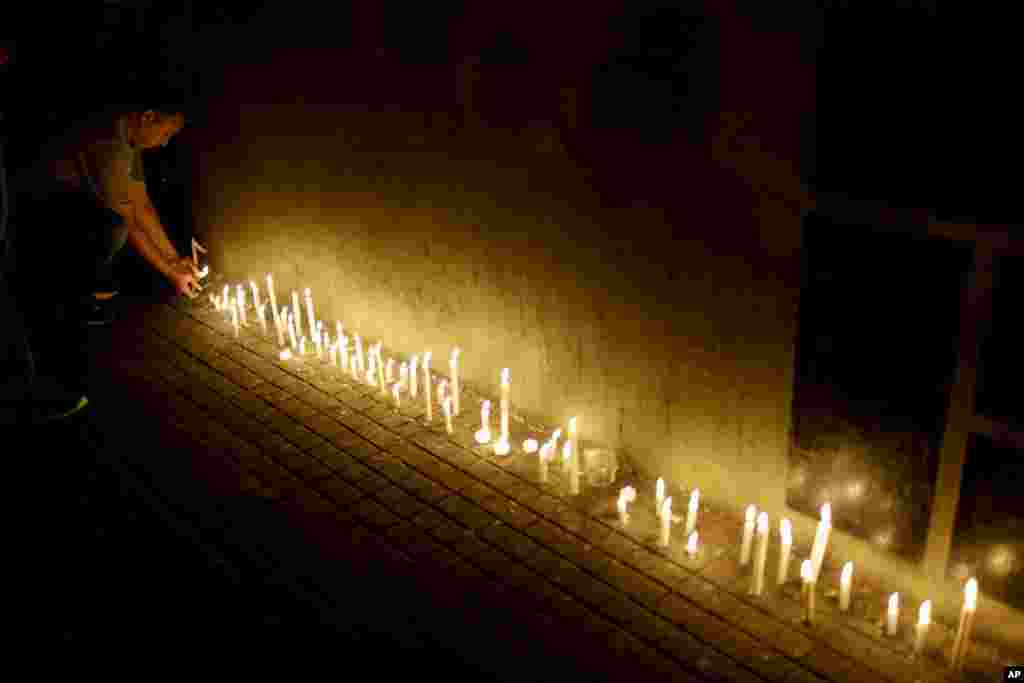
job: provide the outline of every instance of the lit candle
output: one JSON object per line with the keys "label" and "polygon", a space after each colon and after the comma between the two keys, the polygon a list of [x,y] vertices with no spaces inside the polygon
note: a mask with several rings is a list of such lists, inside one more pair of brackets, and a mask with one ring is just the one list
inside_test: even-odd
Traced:
{"label": "lit candle", "polygon": [[[270,306],[277,326],[279,331],[283,330],[282,324],[279,318],[276,297],[273,282],[272,275],[268,273],[267,278],[268,293],[270,300]],[[284,346],[283,336],[279,335],[279,341],[281,346]]]}
{"label": "lit candle", "polygon": [[751,593],[757,597],[763,594],[769,531],[769,522],[767,512],[760,512],[757,519],[757,546],[755,554],[754,572],[752,576]]}
{"label": "lit candle", "polygon": [[580,489],[581,470],[579,460],[577,421],[576,416],[569,419],[569,437],[566,443],[570,449],[569,485],[570,489],[570,495],[579,495]]}
{"label": "lit candle", "polygon": [[780,523],[780,533],[781,547],[779,559],[777,582],[778,587],[784,585],[788,578],[788,569],[790,561],[792,546],[792,528],[790,520],[783,518]]}
{"label": "lit candle", "polygon": [[957,671],[962,671],[964,662],[969,645],[970,634],[972,629],[977,606],[978,584],[976,578],[971,578],[966,583],[962,608],[957,632],[952,651],[953,668]]}
{"label": "lit candle", "polygon": [[915,656],[919,656],[923,653],[930,625],[931,615],[931,600],[926,600],[920,605],[918,616],[918,620],[915,629],[915,639],[913,652]]}
{"label": "lit candle", "polygon": [[250,281],[251,288],[254,304],[254,309],[260,309],[260,302],[257,285],[256,285],[255,281]]}
{"label": "lit candle", "polygon": [[322,331],[322,321],[317,321],[316,329],[313,335],[313,341],[316,347],[318,359],[322,359],[323,354]]}
{"label": "lit candle", "polygon": [[372,386],[375,386],[377,381],[376,378],[377,373],[375,348],[372,344],[367,352],[368,362],[368,366],[365,373],[365,381]]}
{"label": "lit candle", "polygon": [[336,321],[336,338],[340,340],[344,337],[343,332],[343,327],[341,321]]}
{"label": "lit candle", "polygon": [[852,583],[853,563],[848,561],[844,566],[841,573],[840,582],[839,605],[841,611],[845,612],[849,610],[850,604]]}
{"label": "lit candle", "polygon": [[670,533],[672,518],[672,497],[665,498],[660,515],[660,523],[661,521],[659,544],[662,548],[669,548]]}
{"label": "lit candle", "polygon": [[306,337],[304,334],[300,337],[299,354],[300,356],[304,356],[306,353]]}
{"label": "lit candle", "polygon": [[439,383],[437,389],[437,399],[438,403],[442,402],[447,395],[448,380],[442,379]]}
{"label": "lit candle", "polygon": [[293,312],[289,310],[288,317],[288,322],[291,345],[293,351],[298,351],[298,340]]}
{"label": "lit candle", "polygon": [[694,489],[691,493],[689,500],[687,515],[685,526],[685,534],[688,538],[695,530],[697,519],[699,504],[699,489]]}
{"label": "lit candle", "polygon": [[814,623],[815,597],[815,585],[812,562],[807,558],[801,565],[802,591],[802,598],[804,609],[803,619],[805,623],[810,625]]}
{"label": "lit candle", "polygon": [[402,362],[399,366],[399,381],[403,386],[403,387],[407,384],[409,375],[409,367],[407,362]]}
{"label": "lit candle", "polygon": [[634,487],[630,486],[625,486],[620,491],[617,503],[617,507],[620,524],[624,527],[628,526],[629,518],[628,505],[636,500],[636,491]]}
{"label": "lit candle", "polygon": [[245,292],[244,288],[240,283],[236,287],[237,296],[236,301],[242,325],[247,325],[245,297]]}
{"label": "lit candle", "polygon": [[888,603],[886,623],[886,636],[893,637],[897,635],[899,618],[899,593],[893,593],[890,597]]}
{"label": "lit candle", "polygon": [[508,426],[507,419],[507,400],[502,397],[502,404],[503,408],[502,413],[503,419],[502,421],[503,427],[498,439],[495,443],[493,447],[495,454],[499,456],[507,455],[511,449],[509,438],[507,431]]}
{"label": "lit candle", "polygon": [[375,353],[377,361],[377,371],[378,375],[377,380],[378,380],[382,395],[387,396],[387,385],[385,379],[384,361],[382,355],[382,343],[380,340],[377,344]]}
{"label": "lit candle", "polygon": [[455,415],[460,414],[460,391],[458,371],[458,357],[461,350],[457,347],[452,350],[450,360],[450,373],[452,386],[453,410]]}
{"label": "lit candle", "polygon": [[432,421],[432,388],[430,370],[431,351],[427,351],[424,355],[423,362],[423,374],[426,416],[427,421]]}
{"label": "lit candle", "polygon": [[688,558],[692,560],[696,557],[698,549],[698,532],[695,530],[689,534],[685,550]]}
{"label": "lit candle", "polygon": [[353,373],[353,377],[359,380],[359,375],[363,368],[364,363],[362,343],[359,333],[355,333],[355,355],[352,366]]}
{"label": "lit candle", "polygon": [[402,383],[401,382],[397,382],[392,385],[392,395],[396,408],[400,408],[400,395]]}
{"label": "lit candle", "polygon": [[230,290],[229,285],[226,284],[224,287],[223,292],[221,297],[222,305],[226,307],[231,306],[230,297]]}
{"label": "lit candle", "polygon": [[534,453],[538,450],[539,444],[537,440],[532,438],[527,438],[523,443],[523,449],[525,453],[530,454]]}
{"label": "lit candle", "polygon": [[336,341],[334,344],[330,345],[330,362],[333,367],[338,367],[338,354],[339,342]]}
{"label": "lit candle", "polygon": [[509,368],[504,368],[501,372],[500,399],[500,428],[501,440],[507,440],[509,437],[509,405],[510,393]]}
{"label": "lit candle", "polygon": [[820,571],[828,543],[831,526],[831,508],[830,503],[826,503],[821,506],[820,520],[817,527],[811,553],[812,567],[814,571],[815,583],[820,575]]}
{"label": "lit candle", "polygon": [[750,560],[752,540],[755,526],[755,519],[758,511],[754,505],[749,505],[746,509],[744,526],[741,544],[740,566],[745,566]]}
{"label": "lit candle", "polygon": [[389,358],[386,363],[385,376],[386,382],[390,384],[395,381],[394,376],[394,366],[395,362],[394,358]]}
{"label": "lit candle", "polygon": [[265,311],[266,305],[265,303],[260,305],[257,309],[257,313],[261,324],[263,334],[266,335],[267,331],[267,327]]}
{"label": "lit candle", "polygon": [[193,237],[191,241],[192,250],[193,256],[193,261],[194,265],[198,270],[198,258],[197,251],[204,253],[207,253],[207,249],[197,242],[197,240]]}
{"label": "lit candle", "polygon": [[571,440],[567,439],[562,448],[562,467],[564,472],[566,472],[568,477],[572,477],[571,467],[572,451],[572,447]]}
{"label": "lit candle", "polygon": [[275,318],[278,329],[279,346],[282,347],[286,346],[285,334],[286,330],[286,310],[283,306],[280,312],[275,311]]}
{"label": "lit candle", "polygon": [[339,341],[340,347],[339,351],[340,353],[340,367],[343,372],[348,371],[349,365],[348,336],[341,336]]}
{"label": "lit candle", "polygon": [[656,482],[655,512],[659,512],[662,506],[665,496],[665,483],[663,479],[659,477]]}
{"label": "lit candle", "polygon": [[553,449],[550,441],[547,442],[541,447],[538,460],[538,475],[540,483],[548,483],[548,463],[552,455]]}
{"label": "lit candle", "polygon": [[236,304],[233,300],[230,305],[231,311],[232,322],[236,339],[239,337],[239,323],[238,312]]}
{"label": "lit candle", "polygon": [[410,372],[410,394],[413,399],[418,398],[418,377],[419,357],[418,355],[414,355],[411,361]]}
{"label": "lit candle", "polygon": [[446,424],[446,430],[448,434],[453,434],[452,413],[452,400],[451,396],[445,396],[441,403],[445,418]]}
{"label": "lit candle", "polygon": [[314,315],[314,309],[311,294],[311,289],[307,287],[305,291],[305,299],[307,310],[308,325],[310,330],[310,336],[312,337],[316,335],[317,330],[316,319]]}
{"label": "lit candle", "polygon": [[490,400],[484,400],[481,404],[481,427],[475,434],[475,438],[478,443],[483,444],[490,442],[491,437],[489,421],[490,409]]}
{"label": "lit candle", "polygon": [[297,336],[302,334],[302,325],[301,310],[299,300],[299,294],[293,289],[292,296],[292,310],[294,317]]}

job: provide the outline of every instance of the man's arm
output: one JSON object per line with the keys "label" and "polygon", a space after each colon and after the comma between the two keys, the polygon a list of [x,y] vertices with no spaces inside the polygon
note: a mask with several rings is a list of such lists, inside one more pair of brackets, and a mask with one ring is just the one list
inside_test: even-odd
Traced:
{"label": "man's arm", "polygon": [[159,215],[148,196],[145,185],[140,183],[135,191],[133,204],[135,213],[135,223],[140,226],[153,245],[163,256],[167,261],[175,263],[181,259],[176,249],[170,240],[160,220]]}
{"label": "man's arm", "polygon": [[127,241],[154,269],[169,278],[174,268],[174,264],[167,251],[154,243],[143,225],[137,218],[142,212],[134,201],[118,201],[113,208],[125,221],[128,227]]}

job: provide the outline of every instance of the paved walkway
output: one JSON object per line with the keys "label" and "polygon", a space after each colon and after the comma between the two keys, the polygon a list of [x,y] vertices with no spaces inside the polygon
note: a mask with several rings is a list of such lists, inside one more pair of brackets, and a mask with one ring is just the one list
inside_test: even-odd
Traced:
{"label": "paved walkway", "polygon": [[[160,643],[182,640],[225,654],[223,643],[245,644],[248,659],[274,652],[304,661],[326,657],[348,670],[363,656],[379,675],[403,671],[473,675],[480,680],[635,679],[658,674],[680,681],[799,682],[998,681],[997,663],[980,657],[961,678],[941,661],[952,635],[936,624],[924,659],[909,658],[910,626],[896,639],[880,638],[870,604],[855,603],[854,616],[838,616],[832,599],[819,595],[820,621],[813,629],[801,625],[796,581],[759,599],[749,596],[737,562],[738,520],[703,504],[699,526],[704,550],[694,563],[685,559],[680,532],[667,554],[654,546],[654,513],[638,501],[628,533],[618,528],[610,490],[586,490],[577,498],[566,495],[558,465],[552,465],[550,484],[537,484],[536,460],[518,451],[501,460],[474,444],[480,398],[467,389],[454,435],[447,435],[438,409],[433,424],[425,424],[419,402],[396,409],[378,390],[311,360],[279,362],[273,345],[251,325],[237,341],[224,317],[207,302],[130,303],[122,319],[96,337],[95,451],[125,497],[175,539],[117,548],[122,559],[138,550],[152,580],[141,580],[135,571],[129,595],[158,596],[153,610],[141,606],[131,614],[163,625]],[[60,593],[79,607],[65,622],[80,643],[98,598],[75,596],[81,580]],[[165,561],[194,568],[182,582],[169,579]],[[522,443],[528,427],[514,420],[513,443]]]}

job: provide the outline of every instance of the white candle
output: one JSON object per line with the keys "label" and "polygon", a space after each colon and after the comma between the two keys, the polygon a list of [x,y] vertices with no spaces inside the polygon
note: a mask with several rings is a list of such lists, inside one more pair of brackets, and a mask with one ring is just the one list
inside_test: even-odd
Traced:
{"label": "white candle", "polygon": [[409,367],[407,362],[402,362],[399,366],[399,382],[403,385],[403,389],[406,384],[407,384],[409,376]]}
{"label": "white candle", "polygon": [[813,564],[809,559],[805,559],[801,565],[802,591],[802,598],[804,610],[803,620],[806,624],[814,624],[815,598],[815,584],[813,572]]}
{"label": "white candle", "polygon": [[699,504],[699,489],[694,489],[691,493],[689,501],[686,521],[685,526],[685,535],[688,537],[694,532],[696,527]]}
{"label": "white candle", "polygon": [[340,347],[339,351],[340,353],[340,367],[343,372],[348,371],[349,367],[348,336],[341,336],[339,341]]}
{"label": "white candle", "polygon": [[247,320],[245,298],[245,289],[240,283],[236,287],[237,296],[236,301],[242,326],[247,326]]}
{"label": "white candle", "polygon": [[419,357],[418,355],[414,355],[411,361],[410,372],[410,394],[413,399],[418,398],[418,377]]}
{"label": "white candle", "polygon": [[452,386],[453,410],[455,415],[459,415],[461,410],[460,403],[460,391],[458,369],[458,357],[461,350],[457,347],[452,350],[450,360],[450,373]]}
{"label": "white candle", "polygon": [[918,620],[915,629],[915,639],[913,652],[915,656],[920,656],[924,650],[930,625],[931,615],[931,600],[926,600],[920,605],[918,616]]}
{"label": "white candle", "polygon": [[755,519],[758,511],[754,505],[749,505],[746,509],[744,526],[741,544],[740,565],[745,566],[750,560],[752,540],[755,527]]}
{"label": "white candle", "polygon": [[659,545],[664,548],[669,548],[670,533],[672,518],[672,497],[665,498],[660,514],[661,530],[659,541]]}
{"label": "white candle", "polygon": [[285,334],[287,330],[287,311],[285,307],[282,307],[280,312],[276,313],[276,319],[278,327],[278,332],[279,346],[284,347],[286,344]]}
{"label": "white candle", "polygon": [[665,496],[665,483],[663,479],[659,477],[656,482],[655,512],[657,512],[661,510]]}
{"label": "white candle", "polygon": [[974,578],[970,578],[965,585],[964,598],[958,628],[952,651],[953,668],[957,671],[962,671],[964,662],[969,645],[969,641],[977,606],[978,581]]}
{"label": "white candle", "polygon": [[386,365],[385,374],[385,378],[386,382],[390,384],[395,381],[394,376],[394,366],[395,362],[394,358],[388,358]]}
{"label": "white candle", "polygon": [[401,382],[395,382],[392,387],[392,395],[396,408],[400,408],[400,402]]}
{"label": "white candle", "polygon": [[510,393],[509,368],[504,368],[501,372],[500,399],[500,431],[502,440],[507,440],[509,437],[509,405]]}
{"label": "white candle", "polygon": [[538,450],[539,444],[537,440],[532,438],[527,438],[523,443],[523,449],[525,453],[530,454],[534,453]]}
{"label": "white candle", "polygon": [[266,315],[265,312],[266,304],[262,304],[257,308],[257,312],[261,325],[263,334],[266,335],[267,331]]}
{"label": "white candle", "polygon": [[552,447],[550,441],[541,446],[538,461],[538,476],[541,483],[548,483],[548,462],[552,454]]}
{"label": "white candle", "polygon": [[377,379],[380,387],[382,395],[387,396],[387,385],[385,379],[384,361],[382,355],[382,342],[378,342],[376,346],[377,371],[378,375]]}
{"label": "white candle", "polygon": [[507,398],[503,389],[503,396],[501,401],[502,405],[502,428],[498,439],[495,443],[493,448],[496,455],[503,456],[508,454],[511,449],[509,438],[507,431],[508,427],[507,414]]}
{"label": "white candle", "polygon": [[581,470],[579,460],[578,451],[578,443],[577,420],[576,416],[569,419],[569,437],[566,443],[570,448],[570,460],[569,477],[570,495],[579,495],[580,489]]}
{"label": "white candle", "polygon": [[441,403],[445,418],[446,424],[446,430],[448,434],[453,434],[452,413],[452,400],[451,396],[445,396]]}
{"label": "white candle", "polygon": [[628,505],[636,500],[636,491],[634,487],[630,486],[625,486],[620,491],[617,503],[617,507],[620,524],[624,527],[628,526],[629,518]]}
{"label": "white candle", "polygon": [[566,472],[567,476],[571,478],[572,476],[571,464],[572,456],[572,445],[571,440],[567,439],[562,448],[562,467],[564,472]]}
{"label": "white candle", "polygon": [[839,605],[841,611],[845,612],[849,610],[850,604],[852,584],[853,563],[848,561],[844,566],[841,573],[840,582]]}
{"label": "white candle", "polygon": [[[193,256],[193,261],[194,265],[198,270],[198,258],[197,251],[204,253],[207,253],[207,249],[197,242],[197,240],[193,237],[191,241],[192,250]],[[203,269],[208,269],[208,264],[207,266]]]}
{"label": "white candle", "polygon": [[364,363],[362,343],[359,333],[355,333],[355,355],[352,366],[353,376],[357,379],[359,379],[359,374],[362,372]]}
{"label": "white candle", "polygon": [[438,403],[442,402],[447,395],[448,380],[443,379],[438,383],[437,392],[437,399]]}
{"label": "white candle", "polygon": [[230,290],[229,285],[225,284],[221,298],[222,304],[225,307],[229,307],[232,305],[230,299]]}
{"label": "white candle", "polygon": [[308,325],[310,330],[310,337],[316,336],[317,328],[310,288],[306,288],[305,293],[305,299],[307,310]]}
{"label": "white candle", "polygon": [[365,381],[372,386],[375,386],[377,382],[376,378],[377,374],[375,347],[371,345],[367,352],[368,364],[365,374]]}
{"label": "white candle", "polygon": [[779,560],[777,582],[778,587],[784,585],[788,578],[788,570],[792,548],[792,528],[790,520],[783,518],[780,523],[780,542],[781,546]]}
{"label": "white candle", "polygon": [[322,359],[323,354],[322,331],[322,321],[317,321],[317,324],[315,332],[313,336],[313,341],[316,347],[318,359]]}
{"label": "white candle", "polygon": [[344,337],[343,331],[343,327],[340,321],[336,321],[336,338],[340,340]]}
{"label": "white candle", "polygon": [[288,322],[291,345],[293,351],[298,351],[298,340],[293,312],[289,311],[288,316]]}
{"label": "white candle", "polygon": [[893,637],[897,635],[899,618],[899,593],[894,593],[889,597],[886,619],[886,636]]}
{"label": "white candle", "polygon": [[686,546],[686,554],[688,558],[692,560],[696,557],[698,549],[698,532],[695,530],[689,534]]}
{"label": "white candle", "polygon": [[339,342],[336,341],[334,344],[330,345],[330,360],[332,367],[338,367],[338,354]]}
{"label": "white candle", "polygon": [[491,437],[489,421],[490,409],[490,400],[484,400],[481,404],[481,427],[475,434],[476,441],[480,444],[485,444],[491,441]]}
{"label": "white candle", "polygon": [[255,281],[250,281],[251,288],[254,304],[254,309],[260,309],[260,302],[257,285],[256,285]]}
{"label": "white candle", "polygon": [[424,355],[423,360],[423,375],[426,415],[427,421],[432,421],[432,381],[430,371],[431,352],[427,351]]}
{"label": "white candle", "polygon": [[292,296],[292,311],[294,316],[296,332],[297,336],[302,334],[302,325],[301,310],[299,300],[299,294],[293,289]]}
{"label": "white candle", "polygon": [[300,338],[299,355],[303,357],[306,353],[306,336],[303,334]]}
{"label": "white candle", "polygon": [[238,311],[237,307],[236,302],[232,301],[230,306],[231,312],[232,322],[236,339],[239,337],[239,322]]}
{"label": "white candle", "polygon": [[757,519],[757,546],[755,554],[754,571],[752,576],[751,593],[757,597],[763,594],[769,532],[769,522],[767,512],[760,512]]}
{"label": "white candle", "polygon": [[815,582],[817,582],[827,547],[831,526],[831,508],[830,503],[826,503],[821,506],[820,520],[817,527],[811,554],[812,566],[814,572]]}
{"label": "white candle", "polygon": [[[281,322],[279,318],[275,292],[273,282],[272,275],[268,273],[267,278],[268,292],[270,300],[270,307],[279,330],[283,330]],[[284,346],[283,336],[279,335],[280,346]]]}

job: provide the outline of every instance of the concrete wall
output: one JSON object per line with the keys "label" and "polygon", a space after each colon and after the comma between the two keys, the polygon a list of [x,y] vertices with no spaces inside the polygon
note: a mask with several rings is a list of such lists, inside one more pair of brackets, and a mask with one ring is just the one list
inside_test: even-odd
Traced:
{"label": "concrete wall", "polygon": [[[801,116],[814,108],[814,73],[794,36],[768,31],[735,14],[716,15],[720,89],[705,118],[705,135],[647,144],[634,133],[596,129],[591,123],[588,56],[519,66],[476,63],[472,50],[444,65],[403,64],[394,51],[351,48],[252,50],[243,63],[225,67],[204,129],[188,132],[197,153],[197,231],[211,247],[211,262],[232,278],[261,280],[272,271],[281,293],[310,286],[321,316],[410,355],[430,348],[438,362],[460,346],[464,380],[496,395],[500,368],[510,367],[515,411],[558,424],[578,415],[583,438],[620,447],[641,471],[683,489],[699,486],[704,496],[738,510],[751,502],[773,515],[793,517],[796,533],[810,537],[815,521],[785,508],[787,453],[799,291],[800,211],[808,205],[797,176]],[[873,550],[867,543],[835,533],[835,551],[869,569],[891,574],[920,596],[938,591],[916,568]],[[955,610],[958,596],[947,586],[935,609]]]}

